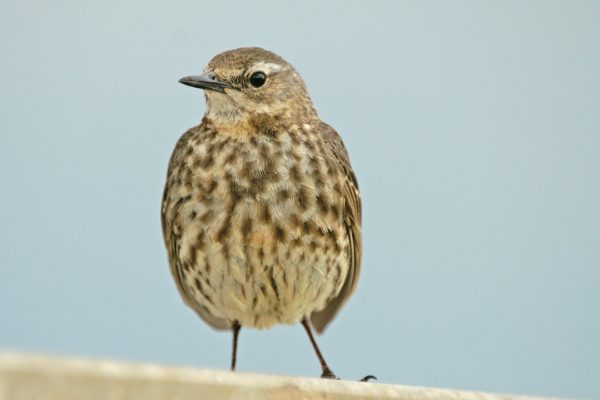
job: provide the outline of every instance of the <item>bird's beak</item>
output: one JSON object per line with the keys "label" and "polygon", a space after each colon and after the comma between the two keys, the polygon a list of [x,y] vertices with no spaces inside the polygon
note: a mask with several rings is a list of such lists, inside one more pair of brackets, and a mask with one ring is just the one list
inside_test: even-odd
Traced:
{"label": "bird's beak", "polygon": [[225,93],[224,89],[233,87],[229,83],[217,80],[213,74],[201,74],[203,75],[192,76],[188,76],[180,79],[179,82],[185,85],[197,88],[208,90],[212,90],[220,92]]}

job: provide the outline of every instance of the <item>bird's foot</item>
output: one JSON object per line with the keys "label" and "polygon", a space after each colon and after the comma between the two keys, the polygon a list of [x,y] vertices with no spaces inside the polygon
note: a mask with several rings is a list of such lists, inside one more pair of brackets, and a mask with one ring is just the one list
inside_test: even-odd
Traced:
{"label": "bird's foot", "polygon": [[329,379],[340,380],[340,378],[333,373],[329,368],[325,368],[322,373],[321,378],[325,379]]}
{"label": "bird's foot", "polygon": [[[321,378],[326,379],[340,380],[340,378],[334,374],[331,370],[327,369],[322,373]],[[359,380],[359,382],[367,382],[367,383],[377,379],[378,378],[373,375],[368,375]]]}
{"label": "bird's foot", "polygon": [[377,380],[377,378],[373,375],[368,375],[359,380],[361,381],[359,382],[370,382],[372,380]]}

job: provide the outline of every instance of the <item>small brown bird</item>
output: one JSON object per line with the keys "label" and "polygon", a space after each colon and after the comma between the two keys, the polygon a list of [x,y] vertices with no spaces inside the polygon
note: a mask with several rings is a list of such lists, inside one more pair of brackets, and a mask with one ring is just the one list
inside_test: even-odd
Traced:
{"label": "small brown bird", "polygon": [[232,371],[236,365],[237,339],[241,327],[268,328],[276,324],[302,323],[320,361],[324,378],[336,378],[323,357],[313,337],[311,325],[321,333],[355,290],[359,278],[361,255],[361,204],[358,185],[342,140],[332,127],[320,120],[302,79],[293,67],[278,55],[260,48],[241,48],[219,54],[211,60],[202,75],[182,78],[180,83],[205,90],[207,107],[201,124],[188,130],[179,140],[170,160],[162,205],[162,227],[172,273],[184,302],[213,328],[233,331]]}

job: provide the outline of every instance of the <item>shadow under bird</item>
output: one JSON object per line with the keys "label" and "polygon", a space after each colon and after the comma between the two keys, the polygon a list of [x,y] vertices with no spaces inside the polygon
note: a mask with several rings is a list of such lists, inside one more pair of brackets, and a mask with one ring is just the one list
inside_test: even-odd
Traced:
{"label": "shadow under bird", "polygon": [[336,378],[323,357],[313,336],[312,327],[321,333],[355,290],[359,279],[361,256],[361,204],[358,185],[342,140],[332,127],[320,120],[301,77],[291,65],[273,52],[258,48],[241,48],[221,53],[212,59],[201,75],[182,78],[180,83],[205,90],[206,111],[201,124],[188,130],[179,140],[170,160],[162,205],[162,226],[172,274],[183,299],[206,322],[214,328],[233,331],[232,371],[236,365],[237,340],[241,327],[264,329],[277,324],[302,323],[320,361],[324,378]]}

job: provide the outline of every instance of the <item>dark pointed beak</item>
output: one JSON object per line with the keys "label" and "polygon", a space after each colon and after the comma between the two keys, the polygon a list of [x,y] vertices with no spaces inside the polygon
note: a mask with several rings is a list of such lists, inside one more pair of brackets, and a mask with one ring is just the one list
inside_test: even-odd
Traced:
{"label": "dark pointed beak", "polygon": [[224,93],[224,89],[233,87],[229,83],[217,80],[214,74],[201,74],[203,75],[192,76],[188,76],[180,79],[179,82],[192,87],[199,88],[206,90],[212,90]]}

